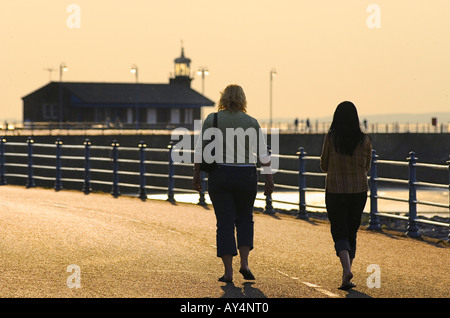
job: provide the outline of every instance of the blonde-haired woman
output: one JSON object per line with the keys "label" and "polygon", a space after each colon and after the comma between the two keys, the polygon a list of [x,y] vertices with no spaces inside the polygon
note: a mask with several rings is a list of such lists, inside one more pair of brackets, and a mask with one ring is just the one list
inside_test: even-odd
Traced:
{"label": "blonde-haired woman", "polygon": [[[217,167],[208,175],[208,192],[213,205],[217,221],[216,243],[217,247],[217,256],[223,260],[225,274],[218,280],[224,282],[232,282],[233,277],[232,260],[239,252],[241,263],[240,272],[245,279],[256,279],[249,268],[248,259],[249,253],[253,248],[254,225],[253,220],[253,209],[257,191],[257,175],[256,164],[258,157],[262,165],[269,169],[265,169],[265,194],[267,195],[273,192],[273,179],[270,172],[270,162],[265,141],[261,139],[260,126],[257,120],[246,113],[247,100],[243,88],[234,84],[226,87],[221,96],[218,107],[217,118],[217,132],[222,134],[222,141],[224,142],[222,158],[216,158]],[[254,129],[258,137],[256,142],[244,142],[239,144],[239,137],[237,143],[227,141],[227,133],[242,131],[250,132]],[[193,185],[195,190],[201,191],[200,163],[195,163]],[[205,120],[202,129],[202,137],[207,129],[213,127],[214,119],[214,114],[209,114]],[[196,154],[202,154],[208,141],[200,138],[196,148]],[[245,149],[244,156],[239,156],[239,149]],[[237,234],[235,239],[235,229]]]}

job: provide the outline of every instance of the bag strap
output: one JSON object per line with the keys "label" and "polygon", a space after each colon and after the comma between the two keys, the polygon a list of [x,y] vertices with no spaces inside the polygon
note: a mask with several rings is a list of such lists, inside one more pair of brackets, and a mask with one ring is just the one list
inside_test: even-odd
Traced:
{"label": "bag strap", "polygon": [[[218,128],[218,113],[216,113],[218,112],[214,113],[213,122],[213,126],[214,128]],[[215,153],[215,148],[213,148],[211,153],[214,157]],[[214,134],[211,138],[211,143],[214,139],[215,141],[215,136]]]}
{"label": "bag strap", "polygon": [[215,114],[214,112],[214,116],[213,127],[217,128],[218,126],[218,122],[217,124],[218,119],[217,121],[218,115],[217,111]]}

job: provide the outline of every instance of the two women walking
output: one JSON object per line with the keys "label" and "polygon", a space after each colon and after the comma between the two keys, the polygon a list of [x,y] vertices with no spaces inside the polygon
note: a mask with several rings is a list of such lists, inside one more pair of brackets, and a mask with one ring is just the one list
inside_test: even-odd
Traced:
{"label": "two women walking", "polygon": [[[341,289],[349,289],[355,286],[351,281],[352,277],[351,266],[356,252],[356,235],[366,201],[368,188],[367,173],[370,167],[371,143],[369,136],[363,133],[359,127],[359,120],[356,108],[351,102],[342,102],[336,109],[331,127],[324,140],[321,158],[321,169],[327,173],[326,184],[326,207],[331,226],[331,232],[336,252],[341,262],[343,270]],[[270,158],[265,141],[259,133],[257,142],[225,143],[222,154],[216,157],[216,168],[208,174],[208,192],[214,208],[217,222],[216,240],[217,244],[217,256],[223,260],[225,274],[218,279],[223,282],[231,282],[233,278],[232,260],[239,252],[240,260],[240,272],[245,279],[255,279],[249,267],[249,254],[253,247],[254,226],[253,221],[253,209],[257,191],[257,162],[262,163],[265,180],[265,195],[272,194],[274,186],[270,163]],[[258,121],[246,113],[246,98],[243,89],[237,85],[229,85],[222,91],[215,122],[213,113],[205,119],[202,129],[202,137],[209,128],[216,128],[224,136],[229,132],[229,128],[246,130],[250,129],[261,130]],[[200,163],[195,163],[193,183],[194,190],[202,191]],[[209,141],[201,138],[195,149],[196,156],[202,156]],[[245,156],[239,156],[239,148],[245,148]],[[223,137],[223,140],[231,140]]]}

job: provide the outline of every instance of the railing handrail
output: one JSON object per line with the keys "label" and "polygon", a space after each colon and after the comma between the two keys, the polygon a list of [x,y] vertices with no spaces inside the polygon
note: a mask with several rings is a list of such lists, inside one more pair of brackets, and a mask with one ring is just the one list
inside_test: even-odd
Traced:
{"label": "railing handrail", "polygon": [[[193,124],[175,124],[168,122],[151,124],[145,123],[141,123],[138,130],[135,124],[103,122],[67,122],[61,123],[57,122],[27,122],[22,123],[16,122],[11,125],[15,128],[11,129],[0,123],[0,131],[5,135],[25,135],[48,134],[68,135],[74,131],[81,131],[87,134],[89,130],[94,133],[111,133],[116,134],[125,131],[153,131],[157,130],[160,133],[168,133],[178,126],[183,127],[193,126]],[[413,122],[403,121],[377,122],[371,122],[361,123],[361,129],[368,133],[450,133],[450,122],[443,121],[438,123],[418,121]],[[297,125],[292,121],[276,121],[271,123],[260,120],[260,124],[262,128],[278,128],[281,133],[300,134],[327,133],[332,121],[314,119],[310,121],[309,126],[306,120],[300,120]]]}
{"label": "railing handrail", "polygon": [[[55,143],[35,143],[30,136],[26,142],[7,142],[5,138],[0,139],[0,185],[6,184],[6,176],[27,178],[27,187],[34,187],[34,179],[47,180],[55,180],[55,190],[61,189],[61,181],[79,182],[83,184],[83,190],[87,195],[91,190],[91,183],[106,185],[112,185],[112,195],[120,196],[119,185],[123,187],[139,188],[139,194],[140,198],[146,198],[146,189],[168,190],[168,201],[175,201],[174,192],[181,192],[196,193],[192,189],[178,188],[174,186],[174,179],[190,180],[193,175],[175,175],[175,167],[191,167],[192,163],[173,162],[171,155],[173,144],[165,148],[147,148],[145,143],[141,142],[137,147],[121,146],[117,141],[113,141],[110,146],[92,145],[88,139],[81,145],[66,145],[58,138]],[[380,230],[379,216],[400,217],[385,212],[379,213],[377,203],[379,199],[409,203],[409,216],[401,218],[409,220],[408,235],[415,237],[419,237],[417,223],[425,223],[443,226],[450,226],[450,224],[419,219],[416,208],[417,204],[442,208],[450,210],[450,206],[442,203],[417,200],[416,195],[417,187],[427,187],[450,190],[449,184],[442,184],[417,180],[415,171],[418,167],[430,169],[449,170],[450,176],[450,160],[445,164],[418,163],[414,152],[411,152],[407,162],[390,160],[380,160],[373,149],[371,171],[368,180],[370,187],[370,221],[369,229]],[[298,218],[308,218],[307,207],[326,209],[324,205],[310,204],[306,203],[306,192],[325,192],[325,189],[306,187],[306,177],[323,177],[327,174],[323,172],[306,171],[305,166],[306,160],[320,161],[320,156],[308,155],[301,146],[297,155],[291,155],[273,154],[281,159],[291,160],[298,159],[298,170],[278,169],[279,174],[298,175],[298,185],[276,184],[277,188],[288,190],[299,190],[298,212]],[[408,185],[410,198],[406,199],[377,194],[377,182],[387,182]],[[409,167],[409,179],[404,179],[377,177],[377,164]],[[168,178],[169,182],[167,188],[159,186],[146,184],[145,177]],[[168,173],[150,173],[145,171],[145,165],[168,166]],[[169,156],[166,160],[149,160],[144,157],[146,152],[165,153]],[[61,178],[61,171],[71,171],[84,172],[84,178]],[[126,182],[119,183],[119,175],[126,176],[140,176],[140,185]],[[62,167],[61,160],[72,161],[85,161],[85,167]],[[56,170],[56,177],[51,177],[40,175],[34,175],[34,169],[51,170]],[[91,173],[113,175],[112,181],[96,180],[91,180]],[[27,153],[5,151],[5,145],[12,146],[27,146]],[[51,166],[33,163],[34,158],[39,159],[56,159],[56,166]],[[290,203],[282,200],[273,200],[269,194],[266,198],[266,212],[273,212],[272,202]],[[74,149],[85,150],[83,155],[61,155],[61,149]],[[138,171],[119,170],[119,164],[137,164],[141,167]],[[102,166],[102,168],[90,168],[90,162],[109,162],[113,163],[113,169]],[[118,153],[140,151],[140,159],[119,157]],[[45,153],[33,154],[33,147],[52,148],[57,151],[51,154]],[[5,167],[27,168],[27,174],[13,173],[6,173]],[[91,156],[90,150],[108,151],[108,157]],[[27,163],[5,161],[5,157],[12,158],[28,158]],[[205,189],[200,194],[199,203],[204,204]]]}

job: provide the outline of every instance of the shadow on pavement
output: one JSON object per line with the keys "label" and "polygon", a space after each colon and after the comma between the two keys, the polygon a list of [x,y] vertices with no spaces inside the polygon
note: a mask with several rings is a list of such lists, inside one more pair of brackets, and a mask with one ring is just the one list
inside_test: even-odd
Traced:
{"label": "shadow on pavement", "polygon": [[243,287],[238,287],[233,283],[232,282],[220,287],[223,289],[224,293],[221,297],[222,298],[267,298],[265,294],[260,290],[258,288],[254,288],[253,286],[254,282],[247,282],[243,283]]}
{"label": "shadow on pavement", "polygon": [[372,298],[372,297],[364,293],[358,291],[354,289],[350,289],[352,290],[349,290],[346,296],[346,298]]}

